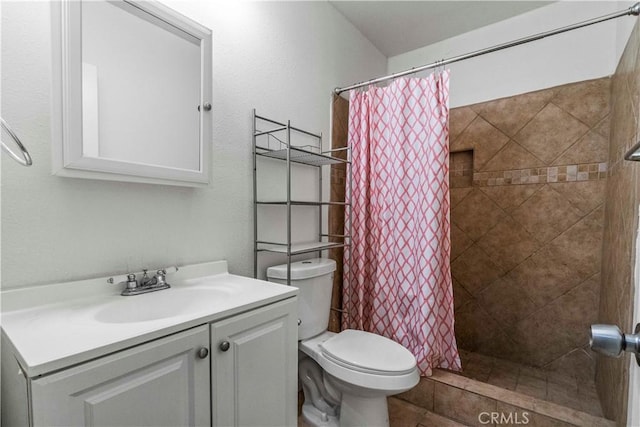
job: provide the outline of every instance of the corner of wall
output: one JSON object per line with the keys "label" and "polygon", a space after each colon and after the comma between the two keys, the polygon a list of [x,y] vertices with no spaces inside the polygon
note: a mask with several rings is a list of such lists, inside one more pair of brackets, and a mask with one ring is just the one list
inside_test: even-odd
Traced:
{"label": "corner of wall", "polygon": [[[624,161],[624,155],[637,139],[639,125],[637,112],[640,107],[640,88],[636,83],[640,75],[640,64],[637,59],[640,49],[640,29],[637,18],[630,21],[634,24],[630,30],[626,23],[619,25],[616,35],[616,56],[620,50],[619,61],[611,83],[611,110],[610,121],[609,174],[606,192],[604,233],[603,239],[601,289],[598,322],[615,324],[625,331],[632,327],[635,259],[635,239],[638,229],[638,206],[640,199],[638,192],[639,169],[637,163]],[[614,359],[598,356],[596,366],[596,385],[605,417],[616,420],[619,425],[625,425],[627,420],[629,380],[629,359],[626,355],[622,358]]]}

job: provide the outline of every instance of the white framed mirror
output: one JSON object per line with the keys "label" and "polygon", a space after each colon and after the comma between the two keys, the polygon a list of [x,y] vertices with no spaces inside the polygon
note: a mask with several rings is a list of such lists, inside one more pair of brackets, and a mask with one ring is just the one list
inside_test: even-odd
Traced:
{"label": "white framed mirror", "polygon": [[53,54],[53,173],[58,176],[191,186],[201,186],[209,183],[211,131],[211,71],[211,31],[158,2],[122,0],[65,0],[52,3]]}

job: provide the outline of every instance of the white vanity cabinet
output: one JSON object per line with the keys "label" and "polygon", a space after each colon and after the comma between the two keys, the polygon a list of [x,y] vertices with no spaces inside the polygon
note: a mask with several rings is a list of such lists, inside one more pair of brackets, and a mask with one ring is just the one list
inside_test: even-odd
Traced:
{"label": "white vanity cabinet", "polygon": [[170,276],[171,288],[134,296],[120,296],[122,288],[111,285],[127,278],[102,278],[2,291],[1,334],[1,427],[79,427],[242,426],[297,426],[297,288],[229,274],[225,260],[184,266]]}
{"label": "white vanity cabinet", "polygon": [[200,352],[209,348],[209,328],[205,325],[160,339],[31,381],[33,427],[67,426],[208,426],[210,422],[209,386],[210,368],[209,357]]}
{"label": "white vanity cabinet", "polygon": [[252,427],[265,426],[297,426],[297,303],[295,298],[211,324],[212,372],[212,423],[213,427],[232,426]]}
{"label": "white vanity cabinet", "polygon": [[[27,423],[19,416],[31,409],[31,425],[35,427],[70,426],[121,427],[238,426],[296,426],[297,400],[297,298],[293,297],[207,324],[202,325],[101,357],[85,363],[27,380],[31,402],[22,401],[7,410],[3,417],[3,427],[23,426]],[[16,401],[3,394],[6,405]],[[26,391],[21,397],[28,400]]]}

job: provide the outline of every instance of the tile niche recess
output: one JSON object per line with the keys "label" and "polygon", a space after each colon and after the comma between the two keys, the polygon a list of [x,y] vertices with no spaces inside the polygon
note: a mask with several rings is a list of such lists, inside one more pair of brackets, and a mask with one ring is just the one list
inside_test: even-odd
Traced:
{"label": "tile niche recess", "polygon": [[450,152],[450,187],[454,188],[467,187],[471,187],[473,183],[473,150],[466,150],[464,151]]}

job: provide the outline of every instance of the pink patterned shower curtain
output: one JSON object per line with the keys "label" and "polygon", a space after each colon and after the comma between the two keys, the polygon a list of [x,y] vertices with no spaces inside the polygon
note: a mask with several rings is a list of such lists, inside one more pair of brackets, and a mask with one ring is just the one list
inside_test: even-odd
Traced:
{"label": "pink patterned shower curtain", "polygon": [[450,267],[450,230],[448,118],[449,112],[448,88],[449,70],[419,79],[398,79],[385,88],[374,87],[365,92],[351,91],[350,98],[348,143],[352,150],[351,214],[347,213],[347,221],[351,221],[352,244],[344,252],[343,329],[360,329],[380,334],[402,344],[415,355],[422,375],[429,376],[435,366],[456,370],[461,368],[454,332],[453,296]]}

